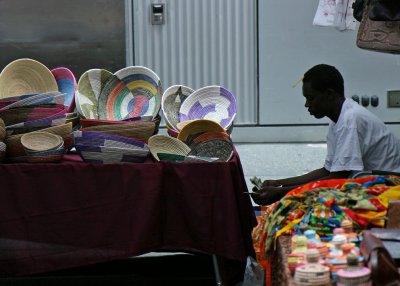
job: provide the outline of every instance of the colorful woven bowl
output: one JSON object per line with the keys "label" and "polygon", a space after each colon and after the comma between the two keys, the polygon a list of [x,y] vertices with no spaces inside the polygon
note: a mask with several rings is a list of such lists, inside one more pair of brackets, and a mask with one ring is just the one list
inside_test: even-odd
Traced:
{"label": "colorful woven bowl", "polygon": [[59,91],[66,94],[65,100],[64,101],[64,105],[67,106],[67,111],[71,113],[74,109],[75,105],[75,93],[77,86],[77,82],[75,77],[72,71],[65,67],[57,67],[59,68],[52,69],[51,72],[56,80],[58,88]]}
{"label": "colorful woven bowl", "polygon": [[180,140],[184,142],[188,145],[190,145],[194,138],[206,132],[225,132],[225,129],[218,123],[212,120],[204,119],[197,119],[199,120],[194,120],[185,125],[179,133],[177,137]]}
{"label": "colorful woven bowl", "polygon": [[101,119],[120,120],[132,117],[147,116],[156,117],[160,109],[160,101],[162,89],[160,80],[157,74],[148,68],[140,66],[131,66],[120,70],[115,73],[115,77],[110,80],[107,85],[107,89],[101,94],[99,101],[99,118]]}
{"label": "colorful woven bowl", "polygon": [[75,145],[76,149],[80,154],[82,158],[85,162],[105,164],[122,163],[140,163],[145,161],[148,156],[149,151],[144,150],[121,148],[115,147],[93,146]]}
{"label": "colorful woven bowl", "polygon": [[125,137],[101,132],[87,131],[74,131],[74,146],[81,156],[86,162],[101,163],[137,162],[143,162],[149,154],[149,147],[143,142]]}
{"label": "colorful woven bowl", "polygon": [[5,126],[6,124],[7,135],[11,135],[15,134],[24,133],[37,130],[39,128],[45,128],[51,126],[59,125],[65,123],[65,109],[64,105],[51,105],[47,106],[37,107],[33,106],[23,107],[8,109],[0,111],[0,117],[4,120]]}
{"label": "colorful woven bowl", "polygon": [[101,69],[90,69],[82,74],[78,82],[77,89],[75,93],[75,102],[77,110],[83,118],[98,119],[98,103],[99,97],[105,85],[108,80],[113,74],[107,70]]}
{"label": "colorful woven bowl", "polygon": [[24,58],[13,61],[4,68],[0,74],[0,98],[4,98],[26,94],[41,93],[54,91],[58,91],[57,83],[51,71],[43,64],[33,59]]}
{"label": "colorful woven bowl", "polygon": [[235,96],[228,90],[220,86],[207,86],[197,90],[187,97],[185,101],[182,104],[179,111],[180,121],[184,121],[196,119],[209,119],[217,122],[226,129],[231,125],[236,115],[237,108]]}
{"label": "colorful woven bowl", "polygon": [[60,106],[64,105],[66,94],[58,91],[53,91],[55,92],[50,92],[35,94],[31,94],[24,97],[15,97],[19,99],[12,102],[12,103],[8,104],[0,109],[0,111],[20,107],[37,106],[43,104],[57,104]]}
{"label": "colorful woven bowl", "polygon": [[[66,115],[65,110],[63,105],[61,106],[53,105],[55,106],[44,107],[24,108],[26,107],[12,109],[0,112],[3,119],[7,118],[6,124],[8,124],[6,127],[7,136],[30,132],[49,127],[64,124],[66,119]],[[17,117],[12,118],[15,114]]]}
{"label": "colorful woven bowl", "polygon": [[176,130],[179,130],[177,126],[180,121],[179,118],[179,111],[182,104],[188,96],[194,92],[194,90],[186,86],[182,85],[173,85],[166,89],[162,95],[161,106],[162,112],[165,119],[172,128]]}
{"label": "colorful woven bowl", "polygon": [[158,155],[159,153],[186,156],[190,152],[190,148],[184,143],[178,139],[169,136],[163,135],[154,135],[149,138],[148,143],[150,151],[155,160],[160,161],[160,159]]}
{"label": "colorful woven bowl", "polygon": [[136,149],[145,150],[149,151],[148,145],[141,141],[126,137],[102,132],[90,131],[74,131],[73,134],[74,141],[74,145],[95,146],[115,147],[122,148]]}
{"label": "colorful woven bowl", "polygon": [[134,121],[125,124],[121,124],[103,125],[93,126],[82,128],[82,130],[91,131],[97,131],[106,133],[113,134],[140,140],[147,142],[150,136],[154,134],[155,127],[155,123],[153,122]]}
{"label": "colorful woven bowl", "polygon": [[64,146],[62,143],[59,147],[53,149],[42,151],[34,151],[27,149],[25,151],[26,155],[25,157],[27,162],[36,163],[44,163],[57,162],[61,161],[65,151]]}

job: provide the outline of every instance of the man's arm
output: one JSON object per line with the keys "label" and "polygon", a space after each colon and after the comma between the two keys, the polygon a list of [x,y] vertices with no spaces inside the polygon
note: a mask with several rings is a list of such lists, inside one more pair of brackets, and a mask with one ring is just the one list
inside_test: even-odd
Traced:
{"label": "man's arm", "polygon": [[345,178],[349,176],[350,172],[351,171],[330,172],[324,168],[320,168],[312,171],[303,175],[294,177],[287,178],[275,180],[265,180],[262,185],[262,188],[274,186],[275,187],[295,186],[294,187],[314,181],[325,179],[341,178]]}
{"label": "man's arm", "polygon": [[271,204],[281,199],[286,193],[295,188],[304,184],[314,181],[322,180],[326,179],[343,178],[347,178],[351,171],[330,172],[324,168],[321,168],[300,176],[299,176],[282,179],[274,180],[268,180],[264,181],[261,189],[259,190],[253,189],[254,193],[250,194],[255,202],[260,205],[266,205]]}

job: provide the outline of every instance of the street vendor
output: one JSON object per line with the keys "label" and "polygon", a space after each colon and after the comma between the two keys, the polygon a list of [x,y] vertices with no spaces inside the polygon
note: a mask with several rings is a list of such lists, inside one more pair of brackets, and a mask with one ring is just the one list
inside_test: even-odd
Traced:
{"label": "street vendor", "polygon": [[333,66],[325,64],[320,64],[313,67],[306,72],[302,80],[302,92],[306,100],[305,105],[311,115],[318,119],[327,117],[331,120],[327,135],[327,152],[325,163],[323,167],[300,176],[274,180],[264,180],[260,189],[253,188],[252,198],[258,205],[269,205],[281,199],[289,190],[310,182],[326,179],[347,178],[356,172],[378,170],[393,172],[400,172],[400,141],[388,129],[382,120],[353,100],[345,97],[344,92],[344,81],[340,72]]}

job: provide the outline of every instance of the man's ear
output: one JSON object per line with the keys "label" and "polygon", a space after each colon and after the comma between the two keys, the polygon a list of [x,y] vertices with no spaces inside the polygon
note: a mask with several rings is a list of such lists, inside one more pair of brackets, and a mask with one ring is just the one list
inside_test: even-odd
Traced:
{"label": "man's ear", "polygon": [[329,87],[326,91],[326,98],[329,100],[333,100],[337,97],[337,93],[334,89],[330,88]]}

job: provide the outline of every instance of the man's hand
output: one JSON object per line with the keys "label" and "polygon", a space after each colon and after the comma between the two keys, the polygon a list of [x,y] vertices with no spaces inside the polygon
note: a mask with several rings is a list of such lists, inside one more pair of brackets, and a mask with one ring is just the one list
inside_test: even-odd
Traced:
{"label": "man's hand", "polygon": [[265,180],[264,182],[263,180],[262,187],[260,188],[273,187],[281,187],[282,185],[276,180]]}
{"label": "man's hand", "polygon": [[269,205],[281,199],[287,192],[284,188],[280,187],[275,187],[271,186],[269,187],[264,187],[261,189],[257,189],[257,191],[254,190],[254,187],[253,189],[253,193],[250,194],[255,203],[259,204],[260,205]]}

